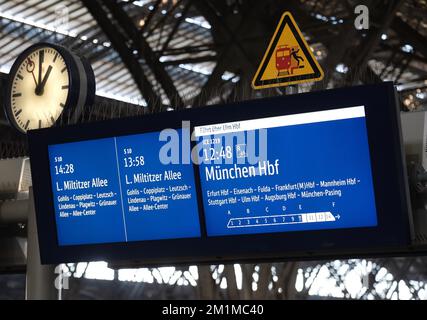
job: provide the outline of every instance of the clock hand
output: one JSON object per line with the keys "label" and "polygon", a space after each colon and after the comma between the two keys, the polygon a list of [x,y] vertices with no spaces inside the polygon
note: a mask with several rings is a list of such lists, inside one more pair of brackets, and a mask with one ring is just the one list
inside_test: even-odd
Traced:
{"label": "clock hand", "polygon": [[32,74],[34,82],[35,82],[36,88],[37,86],[37,82],[36,78],[34,74],[35,64],[29,57],[27,60],[27,64],[26,68],[27,72]]}
{"label": "clock hand", "polygon": [[42,80],[42,68],[44,60],[44,50],[40,50],[39,53],[39,65],[38,82],[38,87],[41,84]]}
{"label": "clock hand", "polygon": [[40,96],[43,95],[44,88],[52,70],[52,66],[49,66],[47,71],[43,79],[39,85],[39,86],[36,87],[36,94]]}
{"label": "clock hand", "polygon": [[36,86],[37,88],[37,83],[36,76],[35,78],[34,72],[31,72]]}

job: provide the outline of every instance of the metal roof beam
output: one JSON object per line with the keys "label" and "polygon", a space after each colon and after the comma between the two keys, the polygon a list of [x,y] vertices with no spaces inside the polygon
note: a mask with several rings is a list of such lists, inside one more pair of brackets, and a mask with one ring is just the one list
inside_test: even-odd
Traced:
{"label": "metal roof beam", "polygon": [[154,91],[151,84],[147,78],[137,58],[126,44],[127,40],[117,29],[111,22],[111,19],[107,16],[109,14],[99,2],[94,0],[82,0],[82,1],[109,39],[129,71],[147,103],[149,108],[154,108],[153,104],[160,103],[160,98]]}
{"label": "metal roof beam", "polygon": [[[165,92],[170,102],[175,104],[175,107],[179,108],[185,106],[170,76],[164,68],[154,53],[148,42],[121,6],[113,0],[106,0],[102,3],[107,7],[111,14],[126,34],[126,35],[132,42],[134,47],[145,61],[147,65],[155,76],[156,80],[161,86]],[[86,0],[85,2],[90,2]]]}
{"label": "metal roof beam", "polygon": [[395,17],[392,23],[391,28],[403,39],[408,43],[412,44],[415,49],[420,52],[423,56],[427,58],[427,38],[422,35],[416,30],[412,28],[409,24],[404,21],[399,17]]}
{"label": "metal roof beam", "polygon": [[170,60],[162,62],[162,64],[166,66],[170,65],[177,66],[175,65],[186,64],[195,64],[205,62],[209,62],[216,61],[216,56],[214,55],[207,55],[209,56],[193,57],[195,58],[190,57],[182,59],[172,60]]}

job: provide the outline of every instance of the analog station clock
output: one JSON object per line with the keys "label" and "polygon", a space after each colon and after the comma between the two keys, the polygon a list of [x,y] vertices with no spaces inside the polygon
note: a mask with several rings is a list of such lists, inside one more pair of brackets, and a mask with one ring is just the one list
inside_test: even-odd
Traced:
{"label": "analog station clock", "polygon": [[82,113],[84,107],[92,104],[95,96],[95,79],[93,71],[89,63],[63,47],[53,44],[41,43],[32,46],[23,52],[16,60],[9,75],[9,83],[5,98],[5,106],[7,118],[12,125],[21,132],[25,133],[29,130],[44,128],[53,126],[62,115],[69,121],[76,121]]}

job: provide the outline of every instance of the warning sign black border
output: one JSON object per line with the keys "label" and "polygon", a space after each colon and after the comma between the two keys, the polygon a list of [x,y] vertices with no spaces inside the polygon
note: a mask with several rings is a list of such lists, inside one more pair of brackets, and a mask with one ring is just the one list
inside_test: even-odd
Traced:
{"label": "warning sign black border", "polygon": [[[257,73],[256,78],[254,82],[254,86],[258,87],[276,84],[294,82],[298,81],[316,79],[321,77],[322,73],[317,64],[313,59],[312,55],[304,42],[301,37],[300,34],[292,21],[288,12],[284,17],[279,28],[275,33],[275,37],[269,48],[267,55],[263,61],[263,64],[261,68]],[[289,26],[293,34],[314,72],[310,74],[295,76],[286,77],[273,79],[269,80],[261,80],[262,76],[264,73],[271,58],[271,57],[275,50],[278,42],[286,25],[290,25]]]}

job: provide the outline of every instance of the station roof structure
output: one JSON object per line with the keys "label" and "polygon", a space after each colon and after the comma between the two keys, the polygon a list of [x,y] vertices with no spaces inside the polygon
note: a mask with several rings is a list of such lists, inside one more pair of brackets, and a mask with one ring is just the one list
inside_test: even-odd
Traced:
{"label": "station roof structure", "polygon": [[[354,24],[357,1],[295,0],[284,1],[222,0],[143,0],[135,1],[113,0],[27,0],[0,0],[0,72],[4,83],[6,76],[19,53],[32,44],[44,41],[62,44],[88,59],[94,69],[97,82],[97,95],[153,110],[157,105],[169,110],[283,94],[285,90],[273,89],[254,91],[249,85],[283,11],[291,11],[315,55],[325,71],[325,79],[319,84],[300,85],[299,92],[381,81],[394,81],[401,94],[403,109],[412,110],[425,109],[427,100],[427,4],[425,0],[373,1],[369,7],[369,29],[357,30]],[[0,119],[0,140],[9,141],[15,137],[2,115]]]}
{"label": "station roof structure", "polygon": [[[427,109],[427,0],[369,1],[369,29],[357,30],[353,24],[356,17],[354,10],[360,1],[350,0],[144,0],[135,1],[115,0],[0,0],[0,86],[4,87],[10,69],[15,59],[26,47],[39,42],[54,42],[69,48],[86,58],[92,65],[96,76],[98,96],[124,102],[135,108],[145,108],[153,113],[159,105],[167,111],[184,108],[285,94],[285,90],[275,88],[258,91],[251,90],[251,80],[261,60],[282,13],[287,10],[292,13],[325,73],[325,78],[321,83],[300,85],[299,92],[383,81],[394,81],[400,94],[402,110],[411,111]],[[415,257],[408,259],[395,260],[385,258],[377,261],[379,274],[383,265],[397,276],[391,280],[425,281],[425,258]],[[0,158],[14,157],[26,154],[25,139],[13,131],[0,111]],[[310,262],[300,268],[312,267]],[[341,274],[331,272],[335,279]]]}

